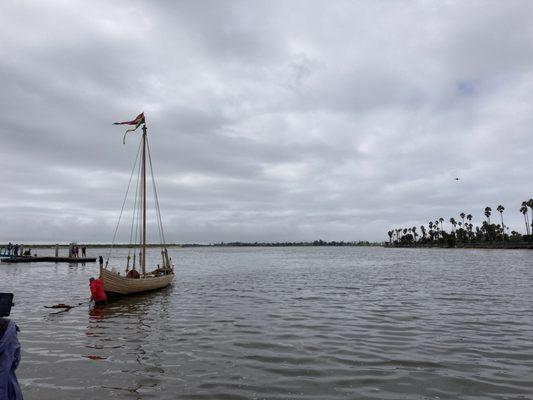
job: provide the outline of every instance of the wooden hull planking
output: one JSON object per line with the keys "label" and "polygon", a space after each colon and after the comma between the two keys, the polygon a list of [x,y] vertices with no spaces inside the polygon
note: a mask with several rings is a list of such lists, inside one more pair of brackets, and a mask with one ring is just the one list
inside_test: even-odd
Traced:
{"label": "wooden hull planking", "polygon": [[136,279],[128,278],[106,269],[101,269],[101,273],[100,277],[103,282],[105,291],[117,294],[121,294],[123,295],[137,293],[159,289],[168,286],[172,281],[175,274],[171,274],[157,277],[148,277]]}

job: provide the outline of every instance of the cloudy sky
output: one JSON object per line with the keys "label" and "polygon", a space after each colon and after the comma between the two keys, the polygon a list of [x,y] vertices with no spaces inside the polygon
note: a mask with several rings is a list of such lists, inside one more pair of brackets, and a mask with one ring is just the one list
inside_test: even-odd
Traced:
{"label": "cloudy sky", "polygon": [[420,225],[443,216],[447,220],[463,211],[474,215],[474,222],[481,222],[484,206],[505,205],[504,216],[512,229],[526,230],[518,206],[533,195],[533,2],[529,1],[223,1],[2,1],[0,6],[1,216],[0,240],[22,242],[110,242],[139,144],[139,131],[122,144],[123,129],[111,123],[132,118],[145,111],[166,235],[170,242],[325,240],[386,240],[388,228]]}

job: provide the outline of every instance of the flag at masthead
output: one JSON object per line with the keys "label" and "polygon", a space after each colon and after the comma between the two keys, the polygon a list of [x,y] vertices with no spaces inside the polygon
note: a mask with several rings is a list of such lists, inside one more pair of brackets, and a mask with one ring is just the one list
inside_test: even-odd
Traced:
{"label": "flag at masthead", "polygon": [[142,112],[134,119],[130,121],[116,122],[115,121],[114,125],[134,125],[134,127],[126,130],[125,134],[124,132],[123,142],[125,145],[125,138],[127,133],[130,132],[135,131],[141,124],[145,123],[145,117],[143,112]]}

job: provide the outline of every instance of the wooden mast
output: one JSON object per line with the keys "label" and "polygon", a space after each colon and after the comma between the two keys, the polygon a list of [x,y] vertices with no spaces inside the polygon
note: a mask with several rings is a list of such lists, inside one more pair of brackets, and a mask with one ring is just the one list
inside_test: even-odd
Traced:
{"label": "wooden mast", "polygon": [[141,264],[142,274],[144,277],[146,273],[145,269],[146,261],[146,151],[147,131],[146,124],[143,124],[143,134],[142,165],[142,203],[143,207],[142,236],[142,255]]}

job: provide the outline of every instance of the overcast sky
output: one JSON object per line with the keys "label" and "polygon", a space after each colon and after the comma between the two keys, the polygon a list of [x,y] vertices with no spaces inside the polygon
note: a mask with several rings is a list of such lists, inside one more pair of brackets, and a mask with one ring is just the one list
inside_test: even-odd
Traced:
{"label": "overcast sky", "polygon": [[533,195],[533,2],[529,1],[172,1],[2,1],[0,5],[1,221],[0,240],[19,242],[110,242],[139,144],[140,128],[122,144],[123,127],[111,125],[145,111],[167,240],[171,242],[338,240],[387,240],[388,229],[425,224],[442,216],[446,221],[464,211],[480,223],[485,206],[505,205],[504,217],[512,229],[525,230],[519,204]]}

